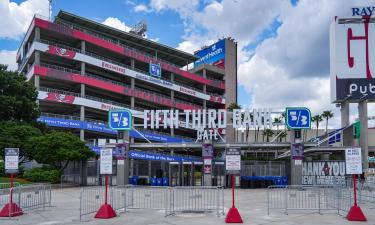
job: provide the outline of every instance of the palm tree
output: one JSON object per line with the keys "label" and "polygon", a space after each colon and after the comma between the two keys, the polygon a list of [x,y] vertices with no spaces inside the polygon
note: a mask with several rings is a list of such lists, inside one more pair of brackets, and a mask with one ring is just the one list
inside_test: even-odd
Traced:
{"label": "palm tree", "polygon": [[327,135],[328,129],[328,120],[332,118],[333,118],[334,114],[333,115],[332,111],[328,110],[325,111],[324,110],[321,116],[326,119],[326,127],[325,132]]}
{"label": "palm tree", "polygon": [[[281,131],[281,132],[280,136],[279,134],[280,142],[282,142],[282,139],[285,138],[286,139],[287,136],[287,133],[285,131]],[[285,139],[285,142],[287,141]]]}
{"label": "palm tree", "polygon": [[315,122],[316,128],[316,137],[318,137],[318,133],[319,123],[323,121],[323,119],[321,115],[316,115],[312,117],[312,121]]}
{"label": "palm tree", "polygon": [[265,129],[263,132],[263,137],[266,136],[266,141],[269,142],[269,138],[273,136],[274,135],[274,131],[271,129]]}
{"label": "palm tree", "polygon": [[[280,116],[280,120],[284,122],[284,134],[280,134],[285,138],[285,142],[286,142],[287,132],[287,127],[285,122],[286,116],[286,111],[284,111]],[[281,139],[280,139],[281,141],[283,140]]]}

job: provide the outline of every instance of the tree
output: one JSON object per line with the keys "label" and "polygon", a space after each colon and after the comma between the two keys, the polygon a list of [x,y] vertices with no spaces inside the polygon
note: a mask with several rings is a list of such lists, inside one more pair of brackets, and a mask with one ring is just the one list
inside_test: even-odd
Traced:
{"label": "tree", "polygon": [[29,139],[33,137],[38,137],[42,135],[42,132],[38,129],[34,127],[29,124],[12,122],[8,121],[0,122],[0,143],[1,155],[3,156],[4,152],[4,148],[10,147],[13,148],[20,148],[20,160],[21,162],[27,159],[32,159],[30,153],[26,147],[26,144]]}
{"label": "tree", "polygon": [[[282,139],[285,138],[286,139],[287,135],[286,131],[281,131],[281,132],[280,136],[279,134],[280,142],[282,142]],[[286,142],[286,140],[284,141]]]}
{"label": "tree", "polygon": [[30,123],[31,122],[35,122],[39,115],[38,106],[36,102],[38,93],[32,83],[27,82],[25,76],[16,72],[7,70],[7,66],[0,64],[0,121],[18,121]]}
{"label": "tree", "polygon": [[312,121],[315,122],[316,128],[316,137],[318,137],[318,133],[319,123],[323,121],[323,119],[321,115],[316,115],[312,117]]}
{"label": "tree", "polygon": [[324,110],[321,116],[326,119],[326,127],[325,132],[327,135],[328,129],[328,120],[332,118],[333,118],[334,114],[333,115],[332,111],[326,110],[325,112]]}
{"label": "tree", "polygon": [[274,135],[274,131],[271,129],[265,129],[263,132],[263,138],[265,136],[266,137],[266,141],[269,142],[269,138],[273,136]]}
{"label": "tree", "polygon": [[51,131],[53,132],[47,134],[43,136],[30,138],[27,144],[27,147],[31,153],[33,157],[33,159],[42,164],[48,164],[58,168],[61,170],[64,170],[70,161],[79,161],[88,159],[90,157],[95,156],[95,153],[88,148],[83,141],[73,134],[66,132]]}

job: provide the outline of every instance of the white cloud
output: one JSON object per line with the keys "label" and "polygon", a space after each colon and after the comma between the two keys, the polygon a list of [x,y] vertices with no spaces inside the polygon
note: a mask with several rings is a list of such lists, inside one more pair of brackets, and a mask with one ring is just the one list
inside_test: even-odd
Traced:
{"label": "white cloud", "polygon": [[3,64],[8,65],[8,70],[13,70],[13,71],[17,70],[16,55],[17,51],[0,50],[0,64]]}
{"label": "white cloud", "polygon": [[[235,38],[238,43],[238,81],[244,88],[252,94],[249,103],[251,107],[269,107],[282,109],[286,106],[306,106],[312,109],[314,115],[326,110],[332,110],[336,117],[329,123],[338,128],[340,121],[340,111],[330,101],[329,70],[329,25],[335,16],[349,15],[351,5],[369,5],[368,1],[362,0],[358,1],[354,0],[346,1],[334,0],[330,1],[318,0],[300,0],[296,6],[292,6],[289,1],[258,1],[250,3],[245,0],[235,0],[211,1],[200,10],[196,8],[187,15],[177,7],[166,6],[166,0],[155,0],[158,4],[154,8],[162,10],[169,9],[179,12],[184,22],[185,28],[184,40],[178,45],[179,49],[191,52],[209,41],[228,36]],[[269,31],[275,23],[276,20],[280,25],[276,32],[263,41],[265,32]],[[248,49],[249,44],[258,44],[256,48]],[[245,95],[238,98],[247,99]]]}
{"label": "white cloud", "polygon": [[181,17],[186,19],[188,17],[196,10],[199,4],[199,0],[151,0],[149,5],[151,9],[152,9],[157,12],[160,12],[164,10],[171,10],[175,11],[180,14]]}
{"label": "white cloud", "polygon": [[17,39],[21,37],[27,30],[30,24],[32,17],[36,14],[40,14],[48,18],[49,11],[48,10],[48,0],[27,0],[19,4],[12,2],[8,0],[0,0],[0,13],[1,17],[0,24],[0,38],[6,38]]}
{"label": "white cloud", "polygon": [[146,13],[151,12],[151,8],[150,10],[145,4],[138,4],[140,5],[136,5],[134,8],[134,11],[137,12],[144,12]]}
{"label": "white cloud", "polygon": [[103,24],[120,30],[123,31],[129,32],[131,28],[127,26],[126,26],[125,22],[124,22],[117,18],[113,17],[109,17],[101,23],[103,23]]}

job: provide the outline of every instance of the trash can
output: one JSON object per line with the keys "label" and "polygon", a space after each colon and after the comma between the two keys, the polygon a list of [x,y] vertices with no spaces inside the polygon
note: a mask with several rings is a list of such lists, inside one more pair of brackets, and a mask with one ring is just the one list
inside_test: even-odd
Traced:
{"label": "trash can", "polygon": [[163,186],[169,186],[169,178],[167,177],[163,177]]}
{"label": "trash can", "polygon": [[151,177],[150,180],[150,185],[153,186],[157,186],[157,179],[155,177]]}
{"label": "trash can", "polygon": [[163,184],[163,179],[161,178],[156,178],[156,186],[162,186]]}

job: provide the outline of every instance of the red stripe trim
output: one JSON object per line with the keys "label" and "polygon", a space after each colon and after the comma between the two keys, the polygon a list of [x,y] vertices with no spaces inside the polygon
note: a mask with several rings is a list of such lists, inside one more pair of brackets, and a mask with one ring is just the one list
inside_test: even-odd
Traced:
{"label": "red stripe trim", "polygon": [[137,59],[137,60],[148,63],[152,60],[154,62],[160,63],[162,68],[170,72],[172,72],[185,78],[204,84],[212,86],[223,89],[225,89],[225,85],[224,81],[220,81],[216,82],[202,77],[193,73],[188,72],[166,63],[156,60],[138,52],[128,49],[110,42],[91,35],[78,30],[72,29],[65,26],[53,23],[37,18],[35,20],[35,25],[41,28],[54,31],[65,35],[74,37],[78,39],[86,41],[96,45],[113,51],[126,56]]}

